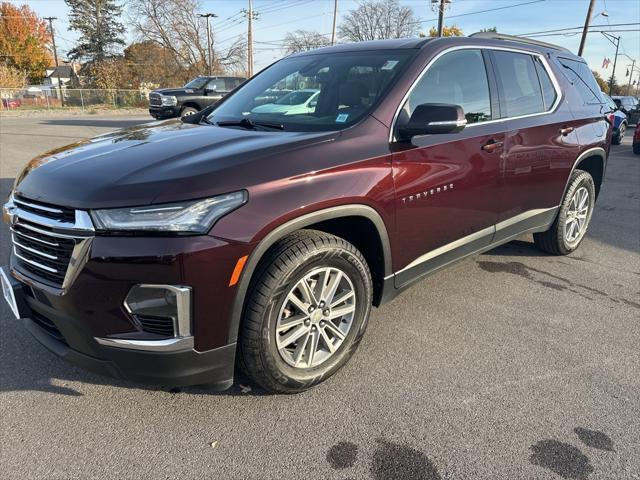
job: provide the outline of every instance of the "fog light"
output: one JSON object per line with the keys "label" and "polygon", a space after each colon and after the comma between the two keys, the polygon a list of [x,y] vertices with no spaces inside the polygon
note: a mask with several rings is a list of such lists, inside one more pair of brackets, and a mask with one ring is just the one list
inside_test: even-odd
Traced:
{"label": "fog light", "polygon": [[169,337],[184,337],[191,336],[191,288],[187,287],[168,285],[158,285],[140,284],[133,287],[129,292],[124,302],[125,308],[143,331]]}

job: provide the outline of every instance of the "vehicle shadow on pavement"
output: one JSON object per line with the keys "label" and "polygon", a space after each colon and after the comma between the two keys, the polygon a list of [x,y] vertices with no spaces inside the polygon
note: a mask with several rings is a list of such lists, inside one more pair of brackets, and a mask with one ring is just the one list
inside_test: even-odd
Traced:
{"label": "vehicle shadow on pavement", "polygon": [[[564,479],[586,480],[594,471],[588,456],[575,446],[567,443],[552,439],[540,440],[530,447],[532,453],[530,457],[530,463],[547,469]],[[612,440],[602,432],[578,427],[573,430],[580,441],[587,447],[608,452],[614,452]]]}
{"label": "vehicle shadow on pavement", "polygon": [[[434,464],[423,452],[408,446],[396,443],[383,439],[377,439],[376,447],[371,459],[370,471],[374,480],[416,479],[427,480],[442,480],[441,476]],[[326,460],[334,470],[348,472],[348,469],[356,465],[358,453],[358,446],[351,442],[343,441],[332,446],[327,453]]]}
{"label": "vehicle shadow on pavement", "polygon": [[103,127],[117,129],[125,128],[155,121],[152,119],[147,120],[143,119],[132,120],[116,119],[87,118],[83,117],[84,118],[73,118],[47,119],[40,122],[42,124],[48,125],[69,126],[96,127]]}

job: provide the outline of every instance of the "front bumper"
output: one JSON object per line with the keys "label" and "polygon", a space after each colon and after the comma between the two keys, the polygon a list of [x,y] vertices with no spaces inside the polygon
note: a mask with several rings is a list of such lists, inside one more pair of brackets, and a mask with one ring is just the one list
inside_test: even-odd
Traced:
{"label": "front bumper", "polygon": [[174,118],[180,116],[180,107],[176,106],[149,106],[149,112],[151,116],[157,119],[166,118]]}
{"label": "front bumper", "polygon": [[[15,298],[20,307],[21,320],[29,332],[46,348],[63,359],[93,372],[121,379],[170,387],[204,384],[210,385],[213,389],[225,389],[231,386],[233,381],[235,354],[235,343],[204,351],[197,351],[187,342],[183,343],[183,348],[157,349],[147,350],[144,340],[135,340],[135,336],[119,345],[115,343],[111,346],[101,338],[94,337],[87,324],[46,305],[42,300],[42,293],[10,277]],[[135,348],[136,342],[143,347]]]}

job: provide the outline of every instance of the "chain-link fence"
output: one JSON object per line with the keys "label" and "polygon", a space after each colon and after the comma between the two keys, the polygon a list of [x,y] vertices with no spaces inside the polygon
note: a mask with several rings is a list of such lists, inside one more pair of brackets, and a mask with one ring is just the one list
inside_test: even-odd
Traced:
{"label": "chain-link fence", "polygon": [[147,93],[139,90],[132,90],[112,89],[108,90],[90,89],[71,89],[65,88],[61,91],[57,89],[6,89],[0,88],[0,111],[27,110],[70,109],[90,110],[97,109],[140,108],[146,108],[148,104]]}

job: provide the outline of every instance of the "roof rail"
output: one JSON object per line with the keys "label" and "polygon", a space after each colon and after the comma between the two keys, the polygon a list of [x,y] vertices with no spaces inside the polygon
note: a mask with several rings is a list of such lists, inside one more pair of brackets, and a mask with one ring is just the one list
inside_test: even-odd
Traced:
{"label": "roof rail", "polygon": [[509,35],[493,32],[477,32],[468,36],[476,38],[492,39],[517,42],[534,45],[538,46],[566,52],[571,53],[568,49],[557,45],[545,42],[524,37]]}

